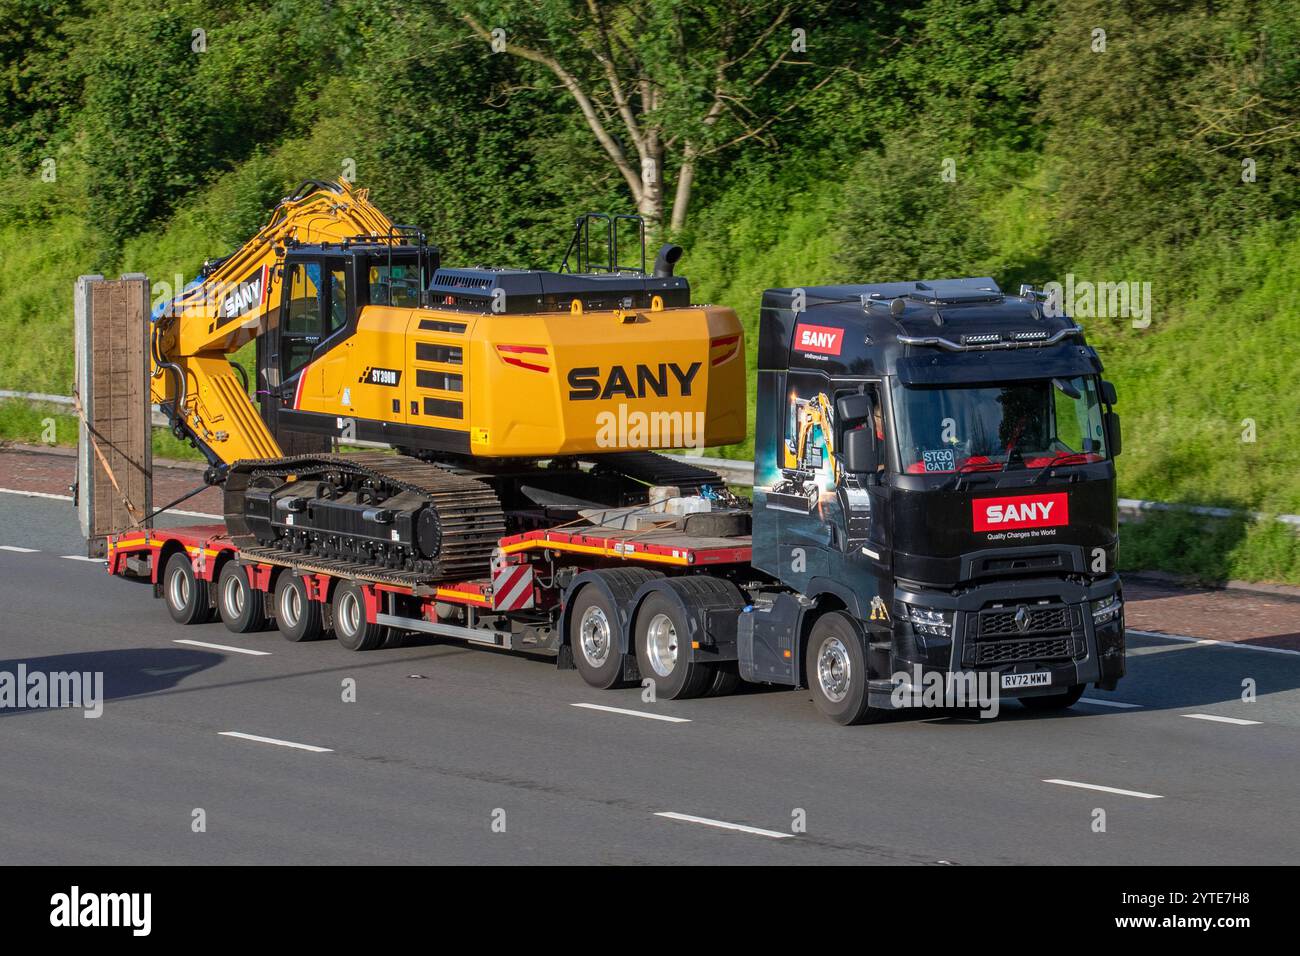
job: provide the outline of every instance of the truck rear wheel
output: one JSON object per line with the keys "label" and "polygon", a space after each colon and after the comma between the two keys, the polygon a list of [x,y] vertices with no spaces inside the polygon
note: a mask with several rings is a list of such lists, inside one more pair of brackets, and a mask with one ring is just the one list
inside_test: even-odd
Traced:
{"label": "truck rear wheel", "polygon": [[246,570],[232,560],[224,565],[218,578],[217,591],[217,601],[219,614],[227,629],[235,633],[242,634],[264,630],[267,621],[264,609],[262,592],[256,591],[250,586]]}
{"label": "truck rear wheel", "polygon": [[1019,702],[1028,709],[1036,711],[1049,711],[1067,709],[1077,703],[1085,689],[1085,684],[1071,685],[1064,693],[1050,695],[1019,698]]}
{"label": "truck rear wheel", "polygon": [[349,650],[358,651],[372,650],[384,644],[388,637],[388,627],[367,621],[362,587],[354,582],[346,581],[338,584],[335,590],[332,607],[332,615],[335,635],[340,644]]}
{"label": "truck rear wheel", "polygon": [[287,570],[280,573],[276,584],[274,604],[278,629],[285,639],[295,642],[317,641],[323,635],[323,606],[318,602],[310,600],[305,579]]}
{"label": "truck rear wheel", "polygon": [[840,725],[861,724],[881,719],[887,712],[868,706],[868,690],[869,676],[861,637],[855,624],[844,611],[831,611],[820,616],[814,624],[807,644],[805,660],[806,678],[816,707],[823,714]]}
{"label": "truck rear wheel", "polygon": [[569,640],[575,667],[588,685],[601,689],[610,689],[623,683],[623,655],[619,649],[617,610],[602,589],[594,585],[582,587],[575,599],[569,615]]}
{"label": "truck rear wheel", "polygon": [[689,627],[680,605],[660,592],[652,592],[643,601],[636,617],[635,632],[636,654],[641,677],[654,680],[656,697],[671,699],[685,699],[699,696],[709,689],[714,677],[712,668],[693,659]]}
{"label": "truck rear wheel", "polygon": [[210,609],[208,582],[198,579],[194,573],[190,557],[185,551],[178,551],[169,558],[163,573],[163,593],[170,615],[178,624],[187,625],[202,623],[209,619]]}

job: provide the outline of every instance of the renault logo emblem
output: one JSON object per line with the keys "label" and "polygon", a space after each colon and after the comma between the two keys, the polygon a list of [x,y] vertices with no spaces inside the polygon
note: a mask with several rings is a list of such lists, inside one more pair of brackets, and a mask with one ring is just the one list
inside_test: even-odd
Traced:
{"label": "renault logo emblem", "polygon": [[1030,614],[1028,609],[1025,605],[1020,605],[1015,612],[1014,619],[1017,627],[1022,633],[1028,631],[1030,624]]}

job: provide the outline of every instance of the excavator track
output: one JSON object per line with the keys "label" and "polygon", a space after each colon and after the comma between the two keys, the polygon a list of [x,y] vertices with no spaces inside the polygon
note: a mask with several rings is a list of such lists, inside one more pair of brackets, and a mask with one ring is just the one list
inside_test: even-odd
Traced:
{"label": "excavator track", "polygon": [[580,460],[592,463],[597,468],[618,474],[648,485],[663,485],[679,487],[683,495],[698,494],[703,487],[708,486],[716,490],[726,488],[726,481],[715,471],[697,466],[681,459],[648,451],[625,451],[591,455],[580,455]]}
{"label": "excavator track", "polygon": [[[412,458],[372,453],[342,455],[312,454],[235,462],[225,478],[225,519],[232,541],[250,557],[262,552],[275,563],[291,563],[311,570],[374,578],[405,584],[480,577],[488,573],[492,551],[505,532],[505,518],[495,492],[482,482]],[[350,534],[337,528],[303,524],[291,528],[273,527],[249,514],[249,490],[265,495],[270,489],[302,488],[302,496],[309,504],[324,487],[340,482],[375,490],[421,512],[422,527],[433,528],[437,546],[417,551],[413,545],[394,545],[371,534]],[[382,499],[374,505],[374,512],[384,511]]]}

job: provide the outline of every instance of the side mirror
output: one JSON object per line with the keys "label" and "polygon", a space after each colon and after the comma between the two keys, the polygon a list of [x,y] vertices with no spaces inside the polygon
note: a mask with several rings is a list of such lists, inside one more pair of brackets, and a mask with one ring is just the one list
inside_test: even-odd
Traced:
{"label": "side mirror", "polygon": [[872,413],[872,400],[870,395],[863,393],[856,393],[840,397],[836,403],[836,414],[839,421],[845,424],[864,420],[870,417]]}
{"label": "side mirror", "polygon": [[1122,450],[1122,443],[1120,421],[1120,415],[1109,411],[1104,413],[1104,420],[1110,454],[1112,458],[1118,456]]}
{"label": "side mirror", "polygon": [[873,428],[869,427],[847,429],[843,434],[842,460],[846,471],[855,474],[875,474],[878,464],[878,449]]}
{"label": "side mirror", "polygon": [[1117,403],[1117,393],[1114,383],[1106,380],[1101,380],[1101,396],[1104,403],[1112,406]]}

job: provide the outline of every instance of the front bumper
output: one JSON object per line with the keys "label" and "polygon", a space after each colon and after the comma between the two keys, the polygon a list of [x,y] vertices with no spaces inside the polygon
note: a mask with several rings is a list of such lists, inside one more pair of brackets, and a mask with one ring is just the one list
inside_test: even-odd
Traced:
{"label": "front bumper", "polygon": [[[900,684],[915,684],[917,674],[961,675],[987,673],[1003,699],[1060,694],[1073,685],[1092,684],[1111,690],[1126,671],[1123,606],[1111,620],[1097,623],[1092,612],[1093,603],[1112,596],[1123,598],[1117,574],[1084,585],[1061,580],[1043,579],[989,582],[958,595],[897,587],[892,623],[889,679],[873,680],[870,692],[872,706],[897,707],[894,689]],[[950,624],[946,636],[919,628],[896,611],[901,603],[941,611]],[[1001,689],[1001,674],[1050,673],[1050,685]]]}

